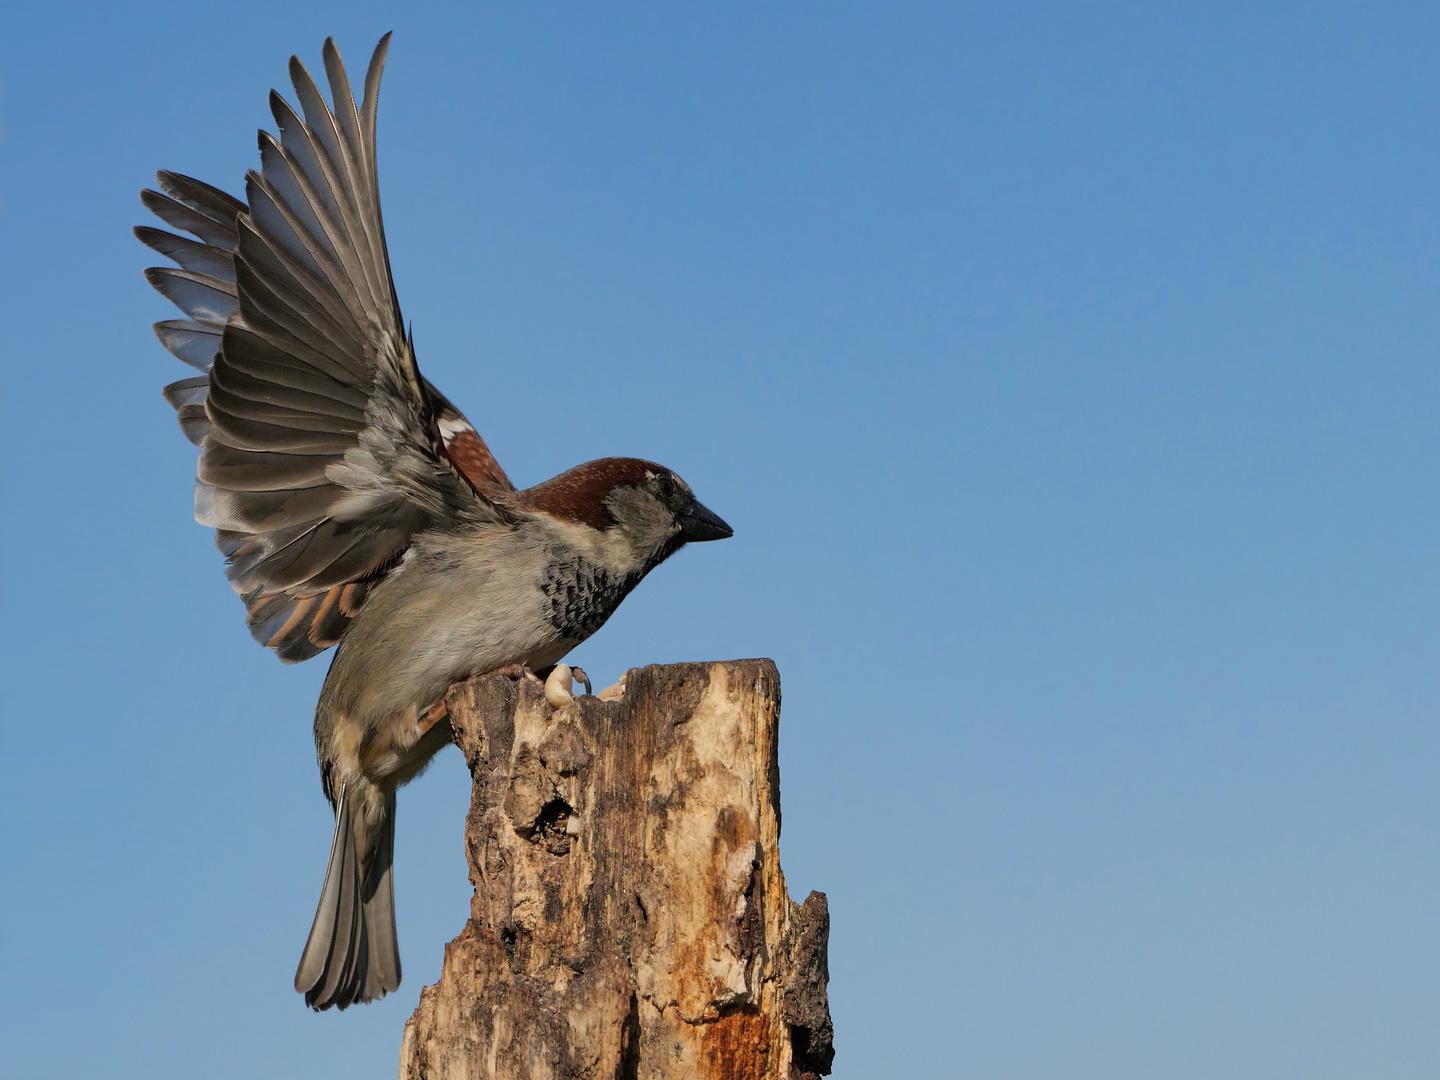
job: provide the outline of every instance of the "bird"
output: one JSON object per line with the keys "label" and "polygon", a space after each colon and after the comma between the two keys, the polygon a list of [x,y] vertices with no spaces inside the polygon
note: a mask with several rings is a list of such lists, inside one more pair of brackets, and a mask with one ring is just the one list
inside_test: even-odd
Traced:
{"label": "bird", "polygon": [[[165,349],[201,372],[163,388],[185,435],[198,447],[194,518],[212,529],[253,638],[292,664],[336,647],[315,711],[314,732],[322,789],[334,812],[334,832],[317,911],[295,975],[295,987],[315,1011],[369,1002],[397,989],[401,978],[392,875],[397,789],[420,773],[452,736],[444,698],[451,684],[487,672],[534,679],[595,633],[646,575],[687,543],[725,539],[733,532],[674,471],[645,459],[616,457],[587,462],[533,487],[517,489],[466,417],[421,374],[394,289],[380,207],[376,147],[377,94],[391,35],[385,35],[372,53],[358,105],[333,37],[321,49],[330,102],[297,56],[288,62],[298,110],[274,89],[268,99],[279,135],[258,132],[259,167],[246,172],[244,200],[183,174],[162,170],[141,203],[176,232],[140,225],[135,236],[175,265],[144,270],[146,278],[186,316],[153,324]],[[513,385],[517,373],[496,372],[490,386]],[[506,407],[532,408],[506,390]]]}

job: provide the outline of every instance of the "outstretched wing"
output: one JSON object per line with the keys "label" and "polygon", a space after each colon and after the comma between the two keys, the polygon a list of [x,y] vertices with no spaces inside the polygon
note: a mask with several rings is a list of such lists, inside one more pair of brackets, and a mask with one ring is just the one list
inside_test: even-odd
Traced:
{"label": "outstretched wing", "polygon": [[[291,663],[308,658],[335,643],[374,585],[400,560],[415,533],[434,526],[504,522],[509,514],[494,498],[514,489],[469,423],[419,373],[394,294],[379,204],[375,149],[376,101],[388,34],[372,56],[359,109],[333,40],[323,46],[333,111],[297,57],[289,67],[304,119],[278,93],[270,94],[280,139],[260,133],[261,170],[247,174],[247,205],[203,183],[171,173],[157,174],[161,192],[141,193],[147,208],[197,241],[142,226],[136,236],[179,266],[147,270],[147,279],[189,317],[154,327],[166,349],[204,372],[164,389],[187,436],[201,448],[196,487],[196,520],[215,527],[230,581],[245,600],[252,635]],[[445,426],[484,468],[469,479],[446,445]]]}

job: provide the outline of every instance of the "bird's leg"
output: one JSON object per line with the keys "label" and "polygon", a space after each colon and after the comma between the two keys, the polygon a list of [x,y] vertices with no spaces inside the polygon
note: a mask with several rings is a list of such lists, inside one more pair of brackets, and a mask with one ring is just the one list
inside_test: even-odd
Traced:
{"label": "bird's leg", "polygon": [[584,686],[586,695],[593,694],[592,686],[587,674],[579,667],[571,667],[571,674],[574,679]]}
{"label": "bird's leg", "polygon": [[448,711],[444,699],[431,706],[431,707],[421,712],[417,718],[417,726],[419,734],[422,738],[437,723],[446,718]]}

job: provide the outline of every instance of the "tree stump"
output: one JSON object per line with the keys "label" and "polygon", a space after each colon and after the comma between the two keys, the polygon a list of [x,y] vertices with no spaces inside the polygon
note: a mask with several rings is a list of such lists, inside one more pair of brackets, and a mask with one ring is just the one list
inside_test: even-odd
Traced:
{"label": "tree stump", "polygon": [[400,1080],[713,1080],[804,1080],[829,1073],[834,1051],[826,992],[828,919],[825,895],[813,891],[802,906],[789,899],[779,861],[778,672],[770,660],[646,667],[628,673],[624,698],[609,703],[586,695],[556,711],[535,684],[488,676],[454,686],[447,699],[453,730],[474,778],[465,842],[475,891],[467,926],[446,948],[440,982],[425,988],[404,1033]]}

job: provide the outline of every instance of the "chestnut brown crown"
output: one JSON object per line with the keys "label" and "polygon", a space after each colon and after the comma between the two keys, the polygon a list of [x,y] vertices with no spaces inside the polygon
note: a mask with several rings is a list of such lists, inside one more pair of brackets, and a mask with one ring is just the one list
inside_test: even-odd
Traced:
{"label": "chestnut brown crown", "polygon": [[521,510],[546,513],[561,520],[603,531],[616,528],[668,534],[663,539],[684,543],[724,539],[733,535],[733,531],[724,521],[697,500],[688,485],[671,470],[653,462],[634,458],[605,458],[585,463],[520,493],[517,502]]}

